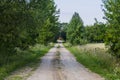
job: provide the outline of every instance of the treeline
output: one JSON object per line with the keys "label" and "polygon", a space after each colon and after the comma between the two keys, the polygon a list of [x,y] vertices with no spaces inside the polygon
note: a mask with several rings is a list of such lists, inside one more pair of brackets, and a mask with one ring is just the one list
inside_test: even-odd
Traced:
{"label": "treeline", "polygon": [[67,39],[72,45],[80,44],[93,43],[105,43],[108,48],[110,53],[118,58],[120,58],[120,1],[118,0],[103,0],[103,11],[105,15],[104,19],[108,20],[107,21],[106,24],[102,23],[97,21],[97,19],[95,19],[96,23],[95,21],[94,25],[84,26],[83,22],[78,13],[75,12],[71,20],[66,27]]}
{"label": "treeline", "polygon": [[94,43],[103,43],[104,42],[106,27],[106,25],[102,23],[97,21],[97,19],[95,19],[96,23],[95,21],[94,25],[92,25],[84,26],[84,24],[78,13],[75,12],[70,22],[70,23],[64,28],[68,30],[64,30],[67,32],[67,39],[70,43],[74,45],[79,44]]}
{"label": "treeline", "polygon": [[54,37],[55,35],[58,31],[58,15],[59,11],[56,11],[56,7],[53,0],[1,0],[0,3],[0,66],[1,66],[10,62],[10,60],[11,56],[16,55],[17,55],[17,49],[24,50],[28,49],[31,46],[37,43],[43,44],[45,45],[49,42],[54,40]]}
{"label": "treeline", "polygon": [[95,25],[85,26],[84,29],[85,27],[84,36],[87,41],[87,43],[104,43],[104,41],[106,30],[107,29],[105,24],[100,22],[97,22],[97,21],[93,24]]}

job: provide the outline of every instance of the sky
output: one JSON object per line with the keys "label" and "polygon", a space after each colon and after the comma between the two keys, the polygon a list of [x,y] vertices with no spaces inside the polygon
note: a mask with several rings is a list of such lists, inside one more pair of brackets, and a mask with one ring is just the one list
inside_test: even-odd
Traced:
{"label": "sky", "polygon": [[104,14],[105,13],[103,13],[101,5],[102,5],[102,0],[54,0],[56,5],[57,5],[57,9],[60,9],[60,16],[59,21],[62,22],[69,22],[71,20],[72,16],[74,13],[74,12],[78,12],[84,23],[84,25],[90,25],[94,24],[95,21],[94,18],[98,18],[96,19],[100,22],[105,22],[104,18],[103,20]]}

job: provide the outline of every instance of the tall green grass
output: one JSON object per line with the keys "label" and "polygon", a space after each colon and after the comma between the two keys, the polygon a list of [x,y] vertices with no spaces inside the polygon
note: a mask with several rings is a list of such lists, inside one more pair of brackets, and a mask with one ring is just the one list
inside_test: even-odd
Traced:
{"label": "tall green grass", "polygon": [[50,48],[50,46],[45,46],[37,44],[37,45],[34,46],[29,48],[28,50],[24,51],[22,51],[18,49],[18,51],[16,55],[10,57],[9,61],[10,62],[1,66],[0,67],[0,80],[4,80],[5,77],[11,73],[9,72],[11,72],[21,67],[28,65],[30,63],[37,61],[39,58],[40,60],[40,57],[44,56],[45,52],[46,54],[47,52]]}
{"label": "tall green grass", "polygon": [[108,54],[106,49],[102,49],[98,48],[91,49],[85,48],[83,45],[82,47],[78,46],[75,46],[71,47],[67,47],[76,58],[78,62],[79,62],[88,68],[92,71],[99,74],[107,80],[120,80],[120,66],[119,62],[117,62],[115,58],[109,54]]}

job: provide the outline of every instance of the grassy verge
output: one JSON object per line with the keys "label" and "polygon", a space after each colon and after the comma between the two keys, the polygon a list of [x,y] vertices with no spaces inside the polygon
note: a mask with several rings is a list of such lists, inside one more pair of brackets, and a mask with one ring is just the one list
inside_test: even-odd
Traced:
{"label": "grassy verge", "polygon": [[72,53],[73,53],[77,60],[77,61],[81,63],[92,71],[99,74],[107,80],[120,80],[120,67],[119,62],[116,62],[116,59],[114,57],[107,53],[105,49],[97,48],[92,49],[87,47],[87,48],[83,46],[79,47],[81,46],[75,46],[71,47],[67,47],[71,52]]}
{"label": "grassy verge", "polygon": [[35,63],[33,62],[39,61],[37,60],[41,58],[40,57],[44,56],[45,52],[46,54],[50,48],[50,46],[48,47],[49,46],[45,46],[37,44],[36,46],[35,44],[35,46],[28,49],[29,50],[23,51],[19,50],[18,52],[19,53],[13,56],[12,55],[9,63],[10,64],[6,64],[0,67],[0,80],[5,80],[3,79],[7,76],[13,71],[17,69],[30,64],[31,63]]}

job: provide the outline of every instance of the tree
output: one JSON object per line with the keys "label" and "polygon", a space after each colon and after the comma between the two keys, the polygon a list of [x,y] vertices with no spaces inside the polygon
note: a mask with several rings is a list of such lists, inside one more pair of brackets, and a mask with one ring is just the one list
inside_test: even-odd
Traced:
{"label": "tree", "polygon": [[53,0],[3,0],[1,1],[0,2],[0,44],[1,42],[0,49],[0,66],[5,63],[9,63],[10,59],[11,56],[16,55],[17,57],[17,51],[16,49],[18,48],[22,50],[25,50],[29,48],[29,46],[32,46],[36,44],[37,43],[43,44],[47,44],[48,42],[53,41],[54,37],[54,36],[58,31],[58,11],[56,11],[56,7]]}
{"label": "tree", "polygon": [[[56,11],[56,7],[53,1],[54,0],[48,0],[44,1],[46,0],[40,0],[42,1],[38,0],[38,2],[35,1],[36,6],[34,8],[35,10],[34,15],[36,15],[35,20],[37,20],[38,25],[37,29],[38,31],[38,35],[37,42],[43,44],[47,44],[49,42],[54,40],[54,35],[55,37],[56,33],[58,33],[59,28],[58,27],[58,17],[59,11]],[[38,8],[36,8],[37,5]]]}
{"label": "tree", "polygon": [[85,29],[84,35],[88,42],[93,43],[99,43],[104,42],[105,34],[106,29],[105,24],[104,24],[100,22],[97,21],[93,24],[95,25],[86,26]]}
{"label": "tree", "polygon": [[103,10],[106,17],[103,17],[108,21],[106,35],[105,41],[107,46],[108,44],[110,53],[118,58],[120,58],[120,0],[103,0],[105,10],[104,8]]}
{"label": "tree", "polygon": [[61,23],[59,24],[60,28],[59,31],[60,29],[59,34],[58,36],[61,37],[66,43],[66,32],[68,24],[69,23]]}
{"label": "tree", "polygon": [[71,20],[67,28],[67,38],[70,43],[75,44],[82,44],[83,42],[83,38],[84,38],[83,34],[84,30],[83,22],[78,13],[75,12],[74,15],[73,15]]}

